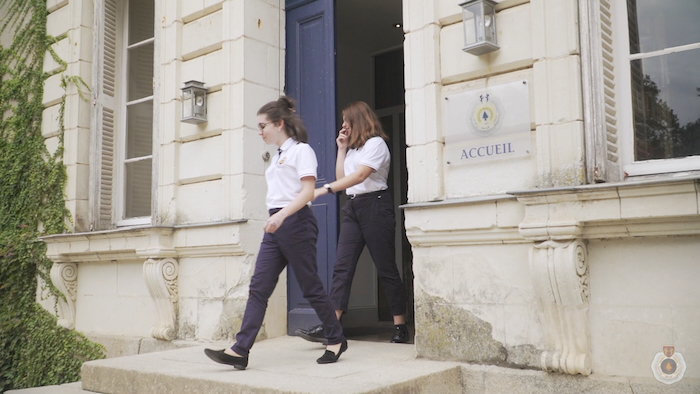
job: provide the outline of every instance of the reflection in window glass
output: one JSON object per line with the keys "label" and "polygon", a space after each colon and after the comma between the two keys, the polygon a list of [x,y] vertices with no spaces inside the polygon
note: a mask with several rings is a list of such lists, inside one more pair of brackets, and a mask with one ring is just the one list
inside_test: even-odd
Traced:
{"label": "reflection in window glass", "polygon": [[151,216],[152,161],[153,147],[153,112],[154,40],[154,2],[150,0],[130,0],[128,4],[128,41],[130,46],[126,48],[127,87],[125,108],[126,114],[126,125],[123,138],[122,163],[124,192],[123,219]]}
{"label": "reflection in window glass", "polygon": [[636,160],[664,159],[700,155],[700,66],[700,49],[631,61],[632,89],[632,100],[634,113],[635,145]]}
{"label": "reflection in window glass", "polygon": [[144,45],[128,50],[128,101],[137,100],[146,97],[151,96],[153,92],[154,58],[154,43]]}
{"label": "reflection in window glass", "polygon": [[127,109],[127,125],[129,132],[127,136],[126,147],[126,159],[131,159],[139,157],[148,156],[152,155],[153,147],[152,134],[153,136],[153,105],[152,101],[147,101],[139,104],[129,106]]}
{"label": "reflection in window glass", "polygon": [[633,113],[635,153],[635,161],[677,158],[700,155],[700,66],[700,51],[695,44],[700,44],[700,0],[627,0]]}
{"label": "reflection in window glass", "polygon": [[132,45],[147,39],[154,37],[154,1],[145,1],[141,0],[135,1],[131,0],[129,4],[129,24],[128,28],[129,32],[129,36],[128,45]]}
{"label": "reflection in window glass", "polygon": [[700,0],[627,0],[628,6],[628,12],[630,43],[630,54],[656,51],[669,48],[700,42]]}
{"label": "reflection in window glass", "polygon": [[151,176],[152,172],[151,159],[147,159],[126,164],[126,181],[127,179],[125,198],[125,217],[129,218],[138,217],[145,217],[151,215]]}

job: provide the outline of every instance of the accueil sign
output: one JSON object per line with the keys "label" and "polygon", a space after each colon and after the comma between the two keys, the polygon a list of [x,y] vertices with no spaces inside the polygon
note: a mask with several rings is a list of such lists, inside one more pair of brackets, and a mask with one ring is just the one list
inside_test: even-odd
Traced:
{"label": "accueil sign", "polygon": [[444,155],[448,165],[464,164],[499,159],[520,157],[530,155],[531,149],[530,116],[528,86],[527,81],[518,81],[487,88],[463,92],[445,96],[444,105],[445,146]]}

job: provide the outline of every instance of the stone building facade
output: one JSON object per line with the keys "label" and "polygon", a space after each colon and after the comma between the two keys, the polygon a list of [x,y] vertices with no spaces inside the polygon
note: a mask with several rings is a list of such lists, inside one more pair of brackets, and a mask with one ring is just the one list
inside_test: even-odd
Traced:
{"label": "stone building facade", "polygon": [[[289,34],[300,34],[287,19],[294,10],[330,3],[331,16],[331,27],[310,42],[335,39],[334,66],[325,77],[336,111],[352,99],[371,102],[381,115],[377,56],[397,49],[396,44],[367,48],[396,33],[404,64],[395,73],[403,75],[403,102],[391,116],[403,123],[392,133],[398,230],[408,240],[400,264],[409,287],[418,357],[546,370],[555,373],[653,378],[651,364],[664,345],[673,345],[689,365],[684,378],[700,379],[692,363],[700,363],[700,292],[698,288],[700,244],[700,153],[659,147],[658,130],[642,136],[639,104],[653,89],[639,78],[645,67],[667,108],[675,110],[682,134],[700,117],[700,106],[682,103],[692,95],[678,89],[679,81],[700,84],[691,60],[700,57],[700,35],[697,29],[669,19],[676,14],[698,15],[698,6],[687,2],[660,18],[649,17],[663,1],[596,0],[508,0],[496,1],[497,51],[477,56],[462,51],[464,24],[461,7],[453,0],[397,0],[399,30],[367,38],[358,23],[392,11],[381,9],[384,3],[344,0],[156,0],[49,0],[48,33],[68,36],[54,45],[55,52],[69,64],[65,74],[81,77],[91,88],[83,100],[76,86],[66,88],[65,161],[68,169],[67,204],[73,216],[72,233],[44,238],[54,265],[51,278],[67,297],[60,305],[60,323],[110,345],[112,354],[133,354],[142,339],[231,340],[241,319],[266,214],[264,173],[274,148],[263,143],[256,129],[256,109],[287,91],[296,74],[291,73]],[[469,117],[473,107],[449,107],[449,99],[489,93],[504,96],[497,108],[502,117],[519,109],[528,152],[518,157],[455,159],[452,136],[467,132],[454,129],[453,116]],[[291,291],[282,279],[269,304],[261,338],[287,335],[296,316],[289,304]],[[205,81],[209,119],[203,124],[181,123],[181,86],[189,80]],[[63,93],[58,75],[47,80],[42,128],[50,150],[58,146],[58,104]],[[675,22],[685,34],[680,42],[668,32],[660,46],[643,34],[668,31]],[[335,116],[330,127],[309,129],[335,137]],[[506,97],[512,84],[520,84],[518,100]],[[299,100],[305,122],[315,112]],[[46,72],[59,67],[47,54]],[[373,78],[372,84],[355,84],[353,78]],[[364,36],[365,46],[346,40]],[[329,216],[338,217],[337,206],[330,205]],[[334,72],[355,76],[333,79]],[[382,307],[372,298],[373,313]]]}

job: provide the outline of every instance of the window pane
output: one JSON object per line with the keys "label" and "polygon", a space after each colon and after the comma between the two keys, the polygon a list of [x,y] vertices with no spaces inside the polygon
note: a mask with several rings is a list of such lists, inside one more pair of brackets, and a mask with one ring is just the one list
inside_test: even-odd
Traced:
{"label": "window pane", "polygon": [[628,6],[628,13],[630,44],[630,53],[634,54],[654,51],[694,43],[700,42],[700,1],[696,0],[627,0]]}
{"label": "window pane", "polygon": [[128,25],[129,37],[129,45],[154,37],[154,1],[148,0],[131,0],[129,3],[129,21]]}
{"label": "window pane", "polygon": [[700,154],[700,66],[700,50],[688,51],[639,60],[631,61],[632,89],[632,97],[634,112],[635,144],[635,160],[663,159],[689,156]]}
{"label": "window pane", "polygon": [[153,94],[153,81],[154,59],[154,45],[152,43],[128,50],[129,69],[128,74],[128,101],[131,101],[150,96]]}
{"label": "window pane", "polygon": [[126,164],[126,180],[125,203],[125,218],[130,218],[147,216],[151,216],[151,176],[152,172],[151,165],[151,159],[146,159],[141,161],[129,163]]}
{"label": "window pane", "polygon": [[126,155],[126,159],[148,156],[152,155],[153,145],[152,137],[153,129],[153,105],[151,100],[127,107],[127,128]]}

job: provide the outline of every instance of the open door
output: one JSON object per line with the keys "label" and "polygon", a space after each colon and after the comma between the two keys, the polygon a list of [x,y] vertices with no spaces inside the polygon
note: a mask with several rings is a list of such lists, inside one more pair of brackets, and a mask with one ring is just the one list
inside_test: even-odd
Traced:
{"label": "open door", "polygon": [[[297,100],[297,110],[307,129],[309,136],[309,142],[316,154],[319,162],[318,170],[317,187],[335,180],[336,139],[335,55],[334,0],[286,0],[286,94]],[[335,195],[321,197],[313,203],[312,209],[318,221],[319,229],[319,238],[317,246],[317,259],[320,277],[327,292],[331,284],[338,232],[338,203]],[[304,297],[291,270],[288,270],[288,334],[292,335],[296,328],[306,328],[320,323],[316,314]]]}

